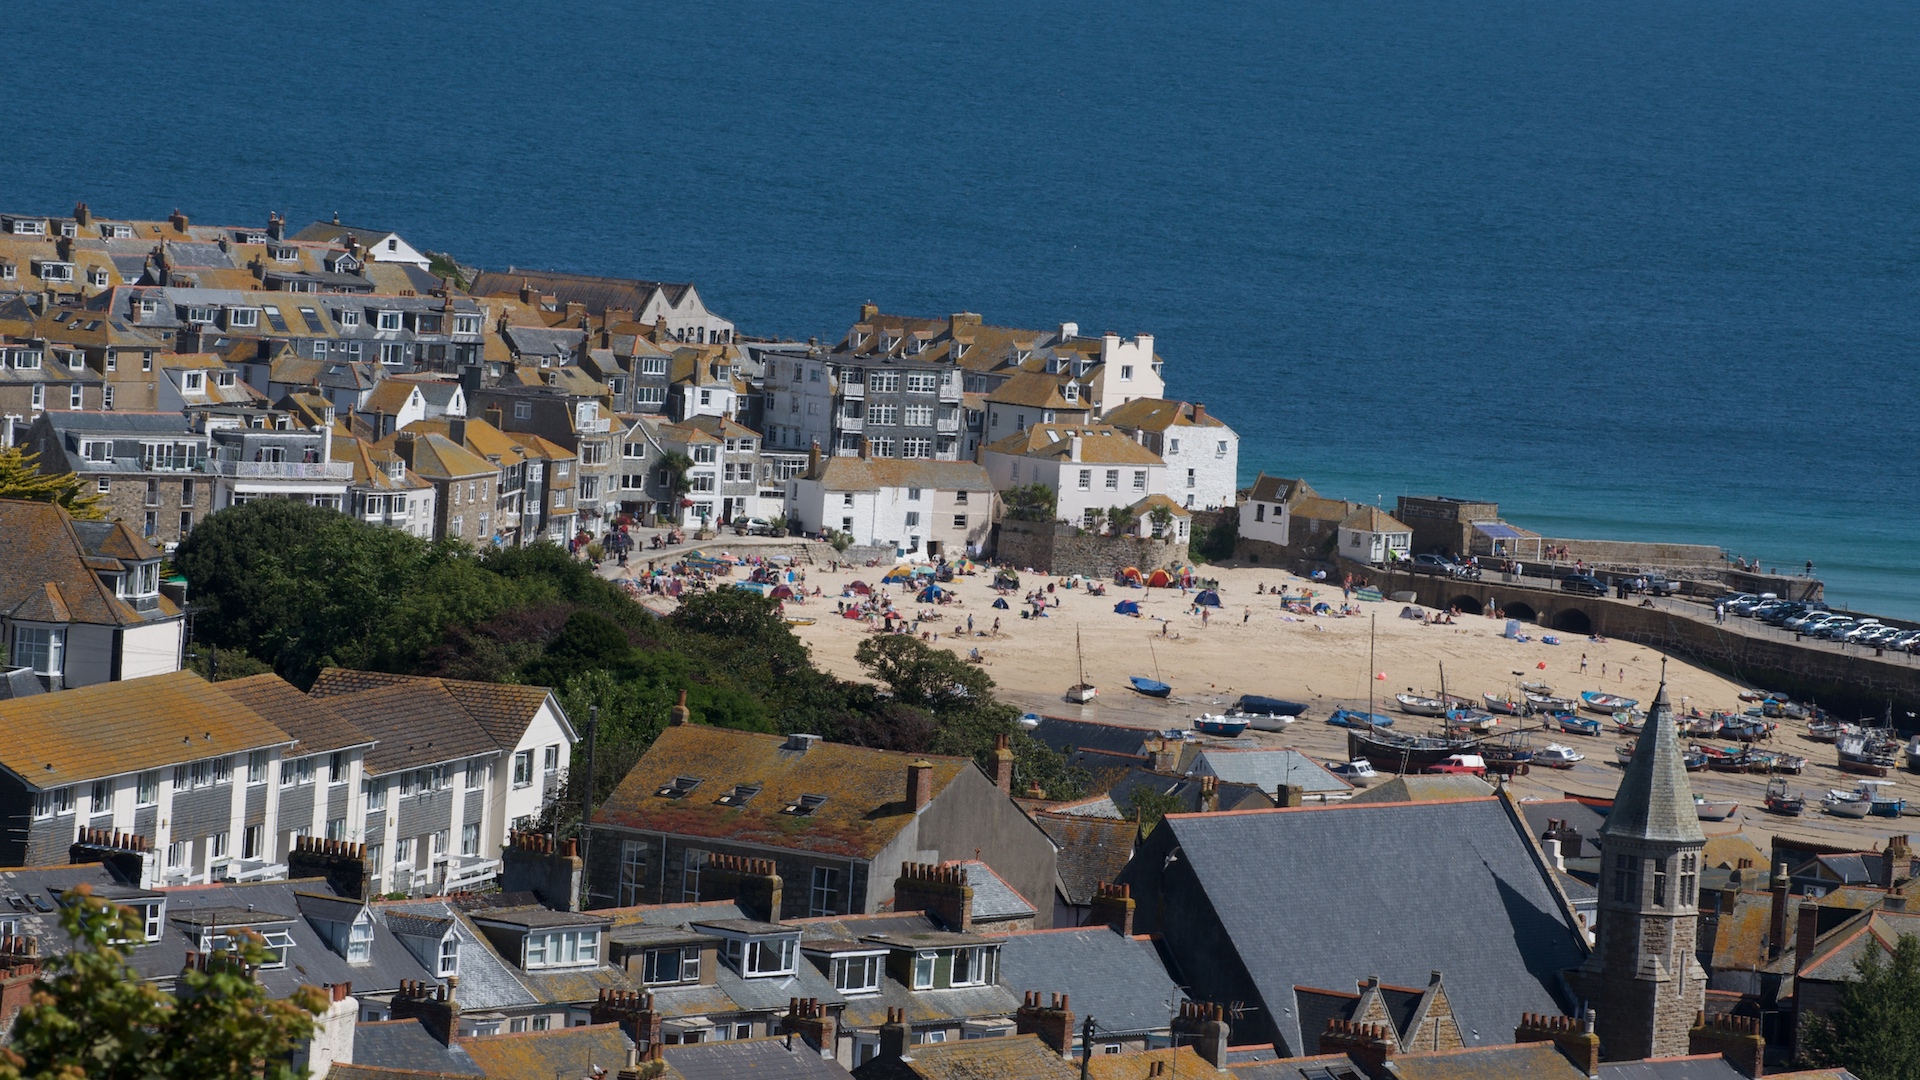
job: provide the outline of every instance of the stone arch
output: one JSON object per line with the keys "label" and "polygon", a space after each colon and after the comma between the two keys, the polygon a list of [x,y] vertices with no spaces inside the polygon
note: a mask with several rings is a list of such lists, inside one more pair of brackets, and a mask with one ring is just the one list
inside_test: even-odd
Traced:
{"label": "stone arch", "polygon": [[1483,605],[1479,599],[1470,595],[1462,594],[1454,597],[1448,603],[1449,608],[1457,608],[1461,613],[1479,615],[1483,613]]}
{"label": "stone arch", "polygon": [[1594,631],[1591,617],[1584,611],[1576,607],[1567,607],[1553,613],[1551,617],[1551,624],[1553,628],[1570,634],[1589,635]]}
{"label": "stone arch", "polygon": [[1535,621],[1538,615],[1533,607],[1525,602],[1510,601],[1503,606],[1502,611],[1506,618],[1529,622]]}

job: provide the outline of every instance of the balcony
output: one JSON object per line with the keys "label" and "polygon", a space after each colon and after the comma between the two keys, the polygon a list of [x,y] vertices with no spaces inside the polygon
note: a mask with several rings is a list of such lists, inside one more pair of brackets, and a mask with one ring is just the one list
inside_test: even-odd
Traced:
{"label": "balcony", "polygon": [[840,384],[839,393],[842,398],[849,400],[864,400],[866,396],[866,388],[864,383],[852,383],[844,382]]}
{"label": "balcony", "polygon": [[208,460],[205,465],[206,471],[224,477],[239,479],[336,480],[351,480],[354,468],[350,462],[285,462]]}
{"label": "balcony", "polygon": [[963,398],[962,390],[957,380],[949,382],[944,382],[939,386],[937,400],[944,403],[959,403]]}
{"label": "balcony", "polygon": [[611,430],[611,421],[608,417],[589,420],[580,420],[576,422],[576,433],[583,435],[606,434]]}
{"label": "balcony", "polygon": [[938,419],[935,426],[938,433],[947,434],[957,434],[960,430],[960,422],[958,417]]}
{"label": "balcony", "polygon": [[835,415],[834,422],[836,429],[842,432],[860,433],[864,431],[864,417],[852,417]]}

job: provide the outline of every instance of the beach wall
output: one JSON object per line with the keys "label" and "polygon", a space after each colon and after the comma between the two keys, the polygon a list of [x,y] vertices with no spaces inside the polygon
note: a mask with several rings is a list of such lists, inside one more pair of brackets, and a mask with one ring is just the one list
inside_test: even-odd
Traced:
{"label": "beach wall", "polygon": [[1081,574],[1096,578],[1109,578],[1117,571],[1130,565],[1144,571],[1186,563],[1188,547],[1184,541],[1095,536],[1066,524],[1029,522],[1007,519],[1000,522],[996,552],[997,561],[1022,569],[1028,568],[1055,575]]}

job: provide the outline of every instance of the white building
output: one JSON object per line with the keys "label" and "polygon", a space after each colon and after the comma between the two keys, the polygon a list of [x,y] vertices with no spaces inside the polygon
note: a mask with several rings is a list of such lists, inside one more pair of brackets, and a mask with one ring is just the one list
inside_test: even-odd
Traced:
{"label": "white building", "polygon": [[830,529],[851,534],[856,545],[893,547],[897,557],[955,559],[980,552],[998,516],[998,500],[987,471],[977,463],[965,462],[815,456],[807,472],[787,482],[786,514],[793,529],[811,534]]}
{"label": "white building", "polygon": [[1411,529],[1377,507],[1362,506],[1341,522],[1338,532],[1338,550],[1342,556],[1355,561],[1378,564],[1409,558],[1412,541]]}
{"label": "white building", "polygon": [[1165,461],[1168,471],[1168,495],[1188,509],[1213,510],[1234,504],[1236,494],[1239,444],[1238,433],[1207,412],[1204,405],[1140,397],[1106,413],[1101,421],[1126,432]]}
{"label": "white building", "polygon": [[353,478],[353,464],[332,459],[332,427],[322,424],[317,432],[288,428],[215,427],[208,424],[209,447],[204,469],[213,476],[212,509],[216,511],[260,498],[281,497],[335,509],[345,509],[347,492]]}
{"label": "white building", "polygon": [[342,244],[350,237],[355,239],[366,259],[376,262],[409,264],[424,270],[432,268],[430,258],[390,230],[342,225],[337,219],[329,223],[315,222],[294,235],[293,240],[337,244]]}
{"label": "white building", "polygon": [[1289,543],[1290,509],[1291,500],[1302,485],[1302,481],[1269,476],[1261,472],[1245,498],[1238,502],[1238,534],[1240,538],[1284,546]]}
{"label": "white building", "polygon": [[982,463],[998,492],[1038,482],[1056,493],[1056,519],[1083,525],[1103,521],[1109,507],[1128,507],[1154,494],[1166,495],[1166,467],[1162,459],[1116,428],[1102,424],[1078,425],[1046,425],[1042,424],[981,447]]}

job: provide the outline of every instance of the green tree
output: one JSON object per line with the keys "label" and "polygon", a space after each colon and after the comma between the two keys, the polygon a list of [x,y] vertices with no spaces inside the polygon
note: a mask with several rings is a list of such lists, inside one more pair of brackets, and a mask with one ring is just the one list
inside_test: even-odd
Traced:
{"label": "green tree", "polygon": [[1865,1080],[1920,1080],[1920,936],[1902,935],[1888,958],[1870,944],[1857,960],[1855,977],[1841,988],[1839,1007],[1831,1017],[1810,1017],[1808,1029],[1808,1057],[1822,1067],[1843,1067]]}
{"label": "green tree", "polygon": [[39,470],[39,455],[17,447],[0,447],[0,498],[56,503],[66,508],[75,518],[83,520],[100,520],[104,517],[98,493],[86,489],[83,481],[73,473],[51,474]]}
{"label": "green tree", "polygon": [[1011,488],[1002,493],[1002,500],[1007,510],[1008,516],[1016,520],[1042,522],[1054,520],[1057,503],[1056,493],[1044,484],[1036,483]]}
{"label": "green tree", "polygon": [[0,1078],[41,1080],[148,1080],[152,1078],[187,1080],[297,1080],[290,1054],[315,1031],[314,1017],[325,1008],[326,995],[316,987],[302,987],[287,999],[271,999],[247,969],[269,959],[257,935],[204,971],[189,969],[180,976],[176,995],[164,994],[131,966],[116,942],[144,938],[141,920],[128,909],[109,905],[83,886],[67,895],[59,919],[75,946],[49,964],[31,1003],[20,1012],[12,1034],[12,1054],[0,1068]]}
{"label": "green tree", "polygon": [[1147,515],[1153,526],[1153,536],[1158,537],[1167,537],[1174,518],[1173,510],[1164,505],[1154,505]]}
{"label": "green tree", "polygon": [[1141,785],[1128,796],[1126,807],[1122,808],[1128,817],[1137,821],[1144,832],[1150,833],[1167,814],[1178,812],[1183,808],[1180,800],[1172,794]]}
{"label": "green tree", "polygon": [[667,488],[677,509],[677,504],[691,489],[690,470],[694,463],[688,456],[676,451],[666,451],[659,460],[659,467],[667,472]]}
{"label": "green tree", "polygon": [[1128,508],[1114,506],[1108,508],[1105,513],[1108,534],[1112,536],[1122,536],[1131,530],[1134,519]]}
{"label": "green tree", "polygon": [[1236,508],[1229,507],[1220,512],[1213,526],[1203,532],[1196,529],[1189,538],[1189,554],[1195,563],[1231,558],[1234,552],[1238,536],[1238,514]]}

